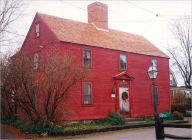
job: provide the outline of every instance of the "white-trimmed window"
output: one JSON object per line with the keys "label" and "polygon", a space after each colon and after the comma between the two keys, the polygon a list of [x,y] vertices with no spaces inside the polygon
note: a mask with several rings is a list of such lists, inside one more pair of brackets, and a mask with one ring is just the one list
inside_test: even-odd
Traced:
{"label": "white-trimmed window", "polygon": [[90,82],[83,82],[83,104],[87,105],[92,104],[92,83]]}
{"label": "white-trimmed window", "polygon": [[39,24],[36,24],[36,37],[39,37],[40,36],[39,29]]}
{"label": "white-trimmed window", "polygon": [[39,65],[39,55],[40,54],[36,53],[34,55],[34,70],[37,70]]}
{"label": "white-trimmed window", "polygon": [[124,55],[120,54],[119,62],[120,68],[120,70],[126,70],[127,68],[127,62],[126,55]]}
{"label": "white-trimmed window", "polygon": [[34,105],[36,105],[37,101],[37,96],[38,86],[36,85],[35,84],[32,88],[32,97]]}
{"label": "white-trimmed window", "polygon": [[170,85],[173,85],[173,76],[174,75],[170,74]]}
{"label": "white-trimmed window", "polygon": [[87,49],[83,49],[83,66],[86,68],[91,68],[92,64],[92,55],[91,50]]}

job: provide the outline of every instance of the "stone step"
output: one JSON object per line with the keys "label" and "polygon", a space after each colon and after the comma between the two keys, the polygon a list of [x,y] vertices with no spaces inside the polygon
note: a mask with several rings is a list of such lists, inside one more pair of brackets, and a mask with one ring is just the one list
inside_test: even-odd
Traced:
{"label": "stone step", "polygon": [[142,124],[146,124],[146,121],[133,121],[131,122],[125,122],[125,124],[130,125]]}
{"label": "stone step", "polygon": [[132,122],[143,121],[143,118],[125,118],[125,121],[128,122]]}

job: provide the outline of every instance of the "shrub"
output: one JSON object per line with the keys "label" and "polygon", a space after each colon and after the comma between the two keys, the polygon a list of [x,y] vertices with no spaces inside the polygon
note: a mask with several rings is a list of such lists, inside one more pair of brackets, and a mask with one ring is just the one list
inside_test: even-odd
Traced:
{"label": "shrub", "polygon": [[187,100],[188,100],[188,104],[187,108],[188,110],[192,110],[192,98],[188,97]]}
{"label": "shrub", "polygon": [[185,111],[187,112],[183,115],[186,117],[192,117],[192,112],[189,111]]}
{"label": "shrub", "polygon": [[112,125],[124,125],[125,124],[125,120],[124,117],[123,117],[120,115],[116,113],[112,112],[111,112],[105,120]]}
{"label": "shrub", "polygon": [[171,118],[174,120],[183,120],[184,118],[184,117],[183,113],[176,111],[175,111],[171,114]]}
{"label": "shrub", "polygon": [[23,132],[33,134],[37,134],[41,135],[45,133],[51,136],[68,135],[85,134],[83,133],[93,132],[97,131],[97,129],[103,128],[114,125],[121,125],[125,124],[125,120],[121,115],[114,113],[110,113],[108,116],[108,117],[95,121],[94,121],[89,124],[81,124],[83,123],[76,124],[70,125],[72,126],[62,127],[52,126],[52,125],[41,127],[35,126],[33,123],[35,122],[32,122],[24,120],[12,120],[4,118],[4,120],[2,117],[2,123],[5,123],[11,125],[20,129],[22,133]]}
{"label": "shrub", "polygon": [[188,102],[187,98],[182,92],[178,91],[179,92],[175,93],[172,99],[171,104],[172,112],[176,111],[184,113],[186,112],[188,106]]}
{"label": "shrub", "polygon": [[13,119],[1,118],[1,123],[6,124],[12,125],[15,121],[15,119]]}

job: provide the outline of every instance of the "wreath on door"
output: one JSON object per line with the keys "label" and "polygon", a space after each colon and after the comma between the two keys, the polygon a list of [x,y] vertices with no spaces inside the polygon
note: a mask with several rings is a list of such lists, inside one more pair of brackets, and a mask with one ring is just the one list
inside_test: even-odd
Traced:
{"label": "wreath on door", "polygon": [[122,95],[122,99],[124,100],[128,99],[128,93],[127,92],[123,92]]}

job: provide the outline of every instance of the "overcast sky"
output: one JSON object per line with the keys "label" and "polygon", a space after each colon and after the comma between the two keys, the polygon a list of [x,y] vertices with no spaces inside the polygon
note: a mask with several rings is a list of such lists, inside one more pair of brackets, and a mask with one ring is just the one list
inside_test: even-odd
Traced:
{"label": "overcast sky", "polygon": [[[163,0],[159,1],[144,1],[140,0],[131,1],[121,0],[123,1],[115,0],[107,1],[101,0],[97,1],[102,2],[108,5],[109,28],[115,29],[126,32],[142,35],[155,45],[160,49],[166,53],[166,49],[169,45],[167,44],[175,44],[174,39],[170,31],[171,23],[172,20],[187,20],[184,16],[189,15],[192,17],[192,0],[180,0],[182,1],[175,0],[167,1]],[[77,1],[55,0],[25,0],[24,3],[25,4],[22,10],[22,14],[18,20],[11,26],[11,30],[15,33],[20,34],[15,36],[14,40],[19,43],[10,49],[13,50],[21,46],[24,39],[29,29],[36,12],[48,14],[60,17],[67,19],[71,19],[83,22],[87,22],[87,5],[91,4],[94,0],[82,1]],[[7,47],[1,47],[1,51],[5,52],[7,51]]]}

